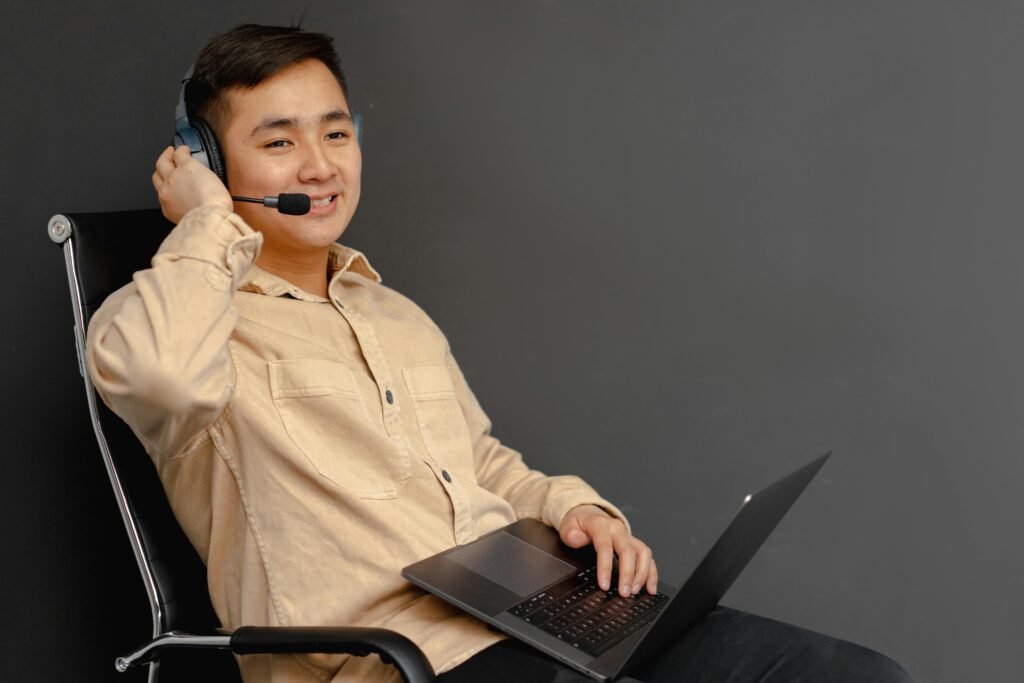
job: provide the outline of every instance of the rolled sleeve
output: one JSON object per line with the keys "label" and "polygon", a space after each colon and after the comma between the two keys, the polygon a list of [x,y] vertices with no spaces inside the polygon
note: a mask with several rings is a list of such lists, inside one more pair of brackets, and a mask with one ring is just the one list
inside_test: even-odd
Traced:
{"label": "rolled sleeve", "polygon": [[221,413],[231,397],[235,378],[227,345],[238,316],[231,303],[234,289],[257,257],[263,239],[238,216],[219,207],[201,207],[188,212],[164,240],[152,261],[152,267],[135,273],[133,281],[110,296],[92,318],[87,335],[87,364],[94,383],[105,403],[127,422],[152,452],[170,456],[179,452]]}
{"label": "rolled sleeve", "polygon": [[262,241],[262,234],[252,229],[237,215],[218,206],[203,206],[189,211],[161,244],[154,259],[165,259],[169,260],[188,259],[204,262],[216,268],[236,282],[246,273],[258,254]]}

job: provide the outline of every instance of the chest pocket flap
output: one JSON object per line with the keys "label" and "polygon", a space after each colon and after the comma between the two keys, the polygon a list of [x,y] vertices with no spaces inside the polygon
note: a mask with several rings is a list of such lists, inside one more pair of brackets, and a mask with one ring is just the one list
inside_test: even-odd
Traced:
{"label": "chest pocket flap", "polygon": [[364,498],[393,498],[406,476],[400,469],[406,465],[381,443],[382,439],[371,426],[366,408],[351,370],[346,364],[322,359],[288,359],[268,362],[272,398],[289,437],[319,474],[338,486]]}
{"label": "chest pocket flap", "polygon": [[412,399],[421,433],[426,449],[439,465],[456,469],[468,474],[473,472],[472,447],[469,432],[463,412],[458,402],[451,378],[446,367],[440,366],[407,367],[402,370],[408,391]]}

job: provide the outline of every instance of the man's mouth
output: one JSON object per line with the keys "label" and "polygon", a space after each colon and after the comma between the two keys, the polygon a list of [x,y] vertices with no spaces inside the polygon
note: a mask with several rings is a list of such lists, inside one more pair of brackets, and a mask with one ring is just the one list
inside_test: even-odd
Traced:
{"label": "man's mouth", "polygon": [[311,207],[323,207],[329,205],[338,195],[330,195],[330,196],[318,199],[311,199]]}

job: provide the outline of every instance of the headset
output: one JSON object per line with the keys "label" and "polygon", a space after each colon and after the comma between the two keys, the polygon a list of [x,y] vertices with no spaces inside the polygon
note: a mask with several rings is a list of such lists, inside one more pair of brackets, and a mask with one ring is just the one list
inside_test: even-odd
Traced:
{"label": "headset", "polygon": [[[227,182],[225,162],[213,131],[207,122],[199,118],[190,119],[186,103],[186,87],[193,75],[195,65],[193,63],[183,77],[178,101],[175,110],[175,132],[173,138],[173,147],[184,145],[190,148],[192,157],[214,172],[226,186]],[[357,142],[362,147],[362,115],[354,112],[352,116]]]}

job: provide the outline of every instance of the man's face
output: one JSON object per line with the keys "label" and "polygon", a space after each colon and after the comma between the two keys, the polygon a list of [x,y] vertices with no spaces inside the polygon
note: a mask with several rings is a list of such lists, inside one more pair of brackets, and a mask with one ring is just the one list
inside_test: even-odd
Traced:
{"label": "man's face", "polygon": [[289,216],[256,204],[235,202],[235,211],[264,235],[263,252],[266,256],[300,258],[303,252],[321,252],[344,232],[356,209],[360,193],[361,154],[346,100],[337,81],[325,65],[317,60],[309,60],[290,66],[252,89],[232,88],[226,92],[228,107],[227,122],[219,137],[227,168],[228,186],[231,194],[258,198],[283,193],[304,193],[312,198],[312,210],[304,216]]}

